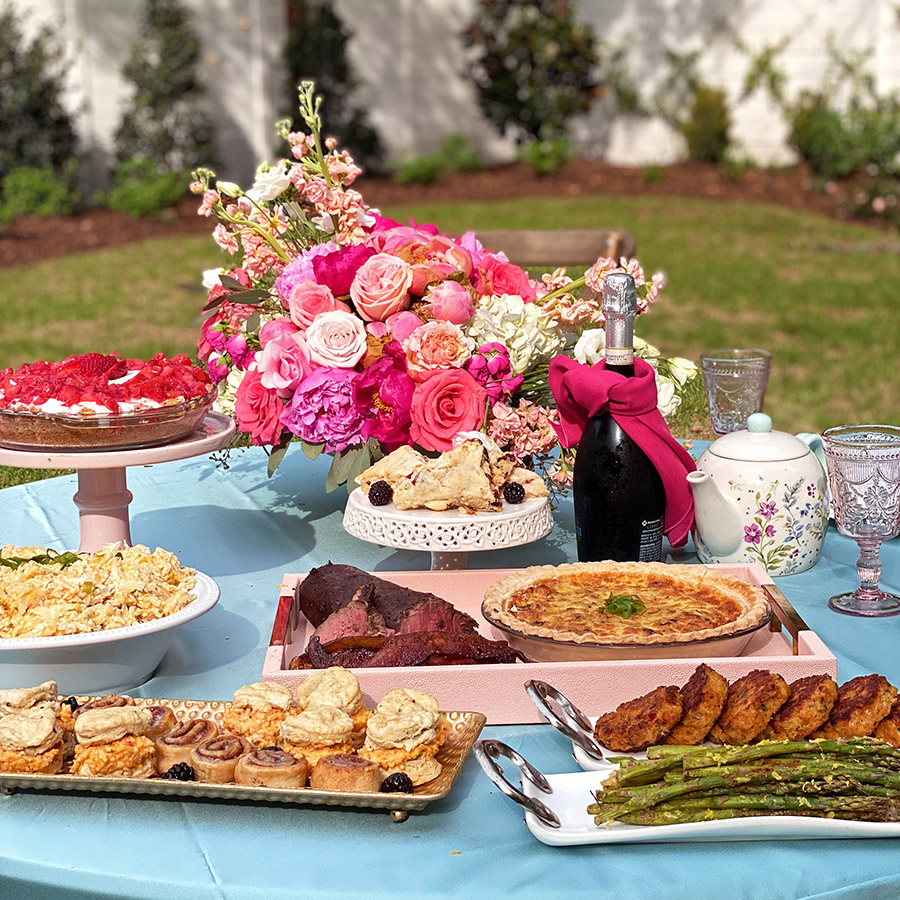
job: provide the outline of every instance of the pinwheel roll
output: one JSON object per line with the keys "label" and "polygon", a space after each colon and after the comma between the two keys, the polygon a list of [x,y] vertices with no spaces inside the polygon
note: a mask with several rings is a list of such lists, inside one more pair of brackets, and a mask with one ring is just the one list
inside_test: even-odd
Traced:
{"label": "pinwheel roll", "polygon": [[284,788],[300,788],[305,787],[309,772],[309,765],[303,757],[297,757],[277,747],[269,747],[243,755],[238,761],[235,767],[234,778],[235,782],[242,785]]}
{"label": "pinwheel roll", "polygon": [[218,726],[208,719],[193,718],[178,724],[168,733],[156,738],[155,743],[157,758],[157,765],[160,772],[165,772],[174,765],[181,762],[191,765],[191,753],[195,747],[218,734]]}
{"label": "pinwheel roll", "polygon": [[224,732],[201,743],[192,750],[189,763],[193,767],[195,780],[216,783],[228,783],[234,781],[236,765],[240,757],[251,751],[251,743],[241,736]]}

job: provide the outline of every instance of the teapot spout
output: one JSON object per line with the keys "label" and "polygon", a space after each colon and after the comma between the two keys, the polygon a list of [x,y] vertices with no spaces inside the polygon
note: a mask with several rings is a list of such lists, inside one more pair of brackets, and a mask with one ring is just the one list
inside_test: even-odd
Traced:
{"label": "teapot spout", "polygon": [[716,558],[729,556],[738,550],[744,535],[741,516],[737,504],[723,494],[709,473],[698,470],[685,475],[693,494],[695,510],[695,527],[699,537],[709,553]]}

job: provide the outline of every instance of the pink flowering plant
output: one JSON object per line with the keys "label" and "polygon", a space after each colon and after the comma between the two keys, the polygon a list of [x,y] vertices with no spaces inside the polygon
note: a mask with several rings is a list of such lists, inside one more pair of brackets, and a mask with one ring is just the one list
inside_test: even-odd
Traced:
{"label": "pink flowering plant", "polygon": [[[484,248],[472,232],[452,238],[431,225],[403,224],[381,217],[351,186],[361,172],[347,153],[321,137],[319,102],[309,82],[300,86],[300,110],[308,132],[294,132],[283,122],[276,128],[290,148],[291,157],[258,167],[254,184],[246,191],[204,169],[195,172],[191,190],[202,197],[199,214],[218,219],[212,237],[232,258],[229,266],[205,274],[209,294],[198,353],[219,388],[218,408],[234,416],[240,431],[268,452],[270,475],[294,441],[312,458],[323,452],[334,456],[326,488],[348,483],[380,457],[406,443],[433,454],[448,450],[461,432],[481,431],[523,463],[542,468],[558,483],[565,484],[569,462],[557,456],[556,413],[547,384],[547,367],[554,354],[568,353],[584,362],[594,362],[603,352],[602,314],[597,299],[607,273],[625,270],[635,277],[641,311],[648,310],[665,284],[661,274],[647,280],[637,260],[601,259],[575,280],[562,269],[536,280],[501,253]],[[677,402],[678,388],[696,373],[686,360],[662,360],[655,348],[641,345],[660,377],[675,386],[665,402]]]}

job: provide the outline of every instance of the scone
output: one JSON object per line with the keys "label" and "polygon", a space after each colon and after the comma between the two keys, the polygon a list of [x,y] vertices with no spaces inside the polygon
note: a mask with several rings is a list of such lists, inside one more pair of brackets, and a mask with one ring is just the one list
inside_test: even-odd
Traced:
{"label": "scone", "polygon": [[270,681],[263,681],[244,686],[235,691],[231,705],[226,708],[223,715],[223,728],[232,733],[242,735],[256,748],[271,746],[278,742],[281,726],[287,711],[291,708],[293,701],[290,689],[282,684]]}
{"label": "scone", "polygon": [[48,706],[39,706],[19,711],[8,712],[0,717],[0,771],[7,773],[52,774],[59,772],[63,761],[63,733],[54,710]]}
{"label": "scone", "polygon": [[280,747],[295,756],[303,756],[313,770],[320,759],[329,755],[354,752],[353,721],[349,715],[336,707],[316,705],[294,715],[288,715],[282,725]]}
{"label": "scone", "polygon": [[152,725],[153,715],[149,709],[135,706],[123,706],[88,710],[78,716],[75,723],[76,746],[71,771],[73,775],[92,776],[151,777],[157,773],[155,745],[146,734]]}
{"label": "scone", "polygon": [[268,747],[247,753],[240,757],[235,767],[234,776],[235,783],[240,785],[295,789],[305,787],[309,773],[309,766],[304,757],[294,755],[276,747]]}
{"label": "scone", "polygon": [[70,757],[74,749],[74,722],[71,707],[59,702],[57,682],[48,681],[34,687],[0,690],[0,718],[8,714],[40,709],[51,709],[55,714],[62,738],[62,749],[63,759]]}
{"label": "scone", "polygon": [[342,667],[330,667],[311,673],[297,688],[297,704],[300,711],[317,706],[329,706],[342,710],[353,720],[353,742],[360,745],[364,737],[366,724],[372,713],[364,704],[358,679],[353,673]]}
{"label": "scone", "polygon": [[430,695],[409,689],[397,689],[388,693],[377,706],[367,725],[366,739],[358,754],[378,764],[386,775],[396,772],[405,772],[415,785],[422,784],[440,775],[442,767],[435,757],[444,741],[449,727],[439,709],[438,701]]}

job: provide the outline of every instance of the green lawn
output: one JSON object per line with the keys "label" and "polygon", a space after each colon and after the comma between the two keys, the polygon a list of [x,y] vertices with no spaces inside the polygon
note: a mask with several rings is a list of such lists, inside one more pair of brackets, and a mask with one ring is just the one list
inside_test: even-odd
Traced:
{"label": "green lawn", "polygon": [[[638,335],[656,344],[666,354],[696,358],[704,348],[721,345],[762,346],[775,353],[766,407],[780,430],[809,431],[851,421],[899,422],[900,371],[892,364],[900,355],[900,328],[896,328],[900,260],[894,240],[863,226],[844,224],[775,207],[662,197],[582,197],[578,198],[526,198],[502,202],[438,204],[383,209],[383,213],[397,219],[436,223],[445,232],[458,233],[471,228],[627,228],[636,235],[639,259],[647,272],[663,270],[669,283],[655,307],[637,322]],[[0,367],[94,350],[146,357],[158,351],[194,354],[204,296],[200,283],[202,270],[220,264],[223,257],[210,237],[177,236],[4,271],[5,293],[0,331]],[[21,480],[20,473],[0,473],[0,485]]]}

